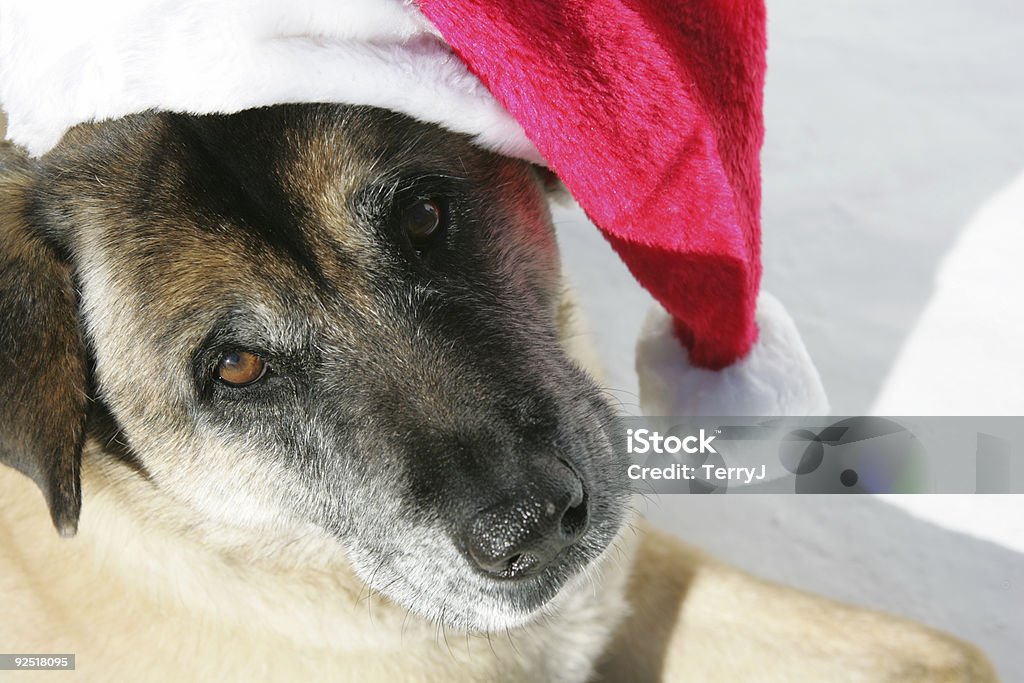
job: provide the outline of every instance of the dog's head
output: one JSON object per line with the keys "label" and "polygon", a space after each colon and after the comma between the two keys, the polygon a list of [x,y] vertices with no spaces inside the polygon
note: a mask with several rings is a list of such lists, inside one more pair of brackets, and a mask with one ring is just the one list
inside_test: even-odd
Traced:
{"label": "dog's head", "polygon": [[528,620],[605,549],[620,527],[626,487],[618,481],[608,428],[611,412],[597,388],[562,350],[557,321],[561,286],[555,242],[541,181],[528,164],[480,151],[460,135],[371,108],[305,105],[267,108],[228,116],[142,115],[72,130],[59,148],[36,164],[8,155],[0,182],[0,458],[32,476],[44,491],[59,530],[75,533],[80,502],[78,471],[83,442],[96,427],[88,412],[114,425],[124,458],[156,487],[216,523],[256,535],[313,524],[339,542],[354,568],[371,586],[423,615],[469,629],[499,629]]}

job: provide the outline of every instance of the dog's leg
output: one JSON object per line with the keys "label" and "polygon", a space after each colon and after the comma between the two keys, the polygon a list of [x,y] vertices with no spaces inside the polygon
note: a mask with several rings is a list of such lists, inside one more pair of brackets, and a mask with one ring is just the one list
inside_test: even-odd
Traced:
{"label": "dog's leg", "polygon": [[632,612],[599,666],[600,680],[651,683],[658,681],[715,682],[868,681],[873,682],[984,683],[998,680],[986,657],[975,648],[952,637],[899,618],[841,604],[764,581],[714,561],[663,532],[642,525],[643,535],[627,593]]}

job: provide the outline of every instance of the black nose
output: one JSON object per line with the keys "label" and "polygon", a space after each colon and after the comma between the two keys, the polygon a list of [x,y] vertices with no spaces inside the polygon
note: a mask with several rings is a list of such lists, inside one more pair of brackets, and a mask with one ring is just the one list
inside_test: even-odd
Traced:
{"label": "black nose", "polygon": [[464,544],[473,562],[486,573],[500,578],[518,578],[537,573],[550,563],[560,552],[580,538],[586,529],[589,515],[587,495],[582,483],[574,473],[559,462],[557,467],[545,471],[544,476],[524,487],[522,492],[484,510],[470,520],[464,533]]}

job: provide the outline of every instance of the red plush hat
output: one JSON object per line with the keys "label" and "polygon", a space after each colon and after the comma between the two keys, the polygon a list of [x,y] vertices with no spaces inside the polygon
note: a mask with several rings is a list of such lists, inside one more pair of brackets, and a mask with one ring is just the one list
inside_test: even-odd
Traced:
{"label": "red plush hat", "polygon": [[827,404],[820,380],[791,320],[779,303],[760,293],[760,151],[763,134],[762,95],[765,60],[765,14],[762,0],[565,0],[418,0],[299,0],[294,2],[187,0],[171,5],[157,0],[103,1],[55,9],[42,2],[5,7],[0,34],[0,100],[9,113],[10,136],[36,153],[45,152],[71,124],[154,108],[205,113],[296,101],[337,101],[386,107],[472,135],[485,148],[547,164],[559,177],[638,279],[667,310],[650,315],[638,348],[642,406],[648,414],[789,414],[826,412]]}

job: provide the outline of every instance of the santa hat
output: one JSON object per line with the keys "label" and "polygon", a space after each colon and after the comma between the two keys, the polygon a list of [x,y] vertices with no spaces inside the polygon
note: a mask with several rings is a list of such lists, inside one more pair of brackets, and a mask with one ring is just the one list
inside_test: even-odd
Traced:
{"label": "santa hat", "polygon": [[384,107],[470,135],[484,148],[548,165],[555,172],[641,283],[663,307],[649,315],[637,349],[642,408],[650,415],[763,415],[824,413],[828,408],[821,382],[790,317],[779,303],[760,293],[760,152],[762,140],[762,93],[765,64],[764,0],[515,0],[291,0],[101,0],[76,4],[53,0],[0,0],[0,101],[9,115],[9,137],[35,154],[46,153],[71,125],[152,109],[221,114],[284,102],[340,102]]}

